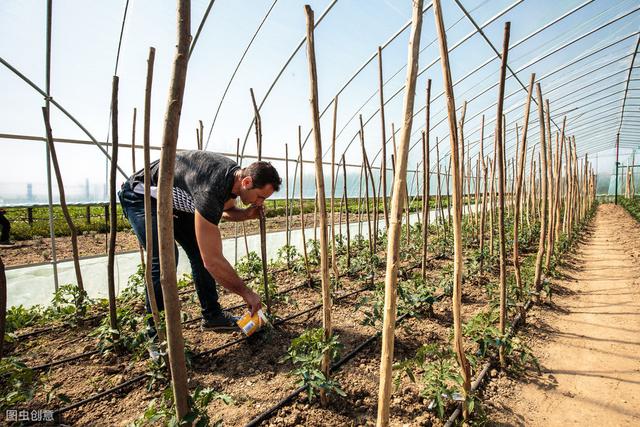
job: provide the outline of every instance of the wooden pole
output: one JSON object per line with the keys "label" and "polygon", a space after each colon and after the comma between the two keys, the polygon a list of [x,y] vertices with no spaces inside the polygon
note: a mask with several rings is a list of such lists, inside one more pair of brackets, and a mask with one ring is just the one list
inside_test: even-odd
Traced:
{"label": "wooden pole", "polygon": [[331,265],[333,270],[334,280],[338,281],[339,274],[336,256],[336,243],[335,220],[335,199],[336,183],[335,160],[335,147],[336,139],[337,117],[338,97],[334,97],[334,102],[333,121],[332,134],[331,157],[331,199],[330,203],[331,217],[331,231],[332,235],[331,254]]}
{"label": "wooden pole", "polygon": [[289,169],[288,162],[289,164],[288,149],[288,144],[285,143],[285,229],[287,250],[286,254],[287,269],[291,268],[290,267],[290,250],[289,252],[290,244],[290,238],[289,209]]}
{"label": "wooden pole", "polygon": [[[118,93],[119,79],[117,76],[113,76],[111,111],[112,125],[112,153],[109,183],[109,225],[110,229],[109,233],[108,262],[107,266],[108,282],[109,309],[110,323],[112,330],[119,330],[117,320],[115,282],[115,253],[117,229],[116,181],[118,152],[119,137],[118,128]],[[114,334],[114,341],[117,337]]]}
{"label": "wooden pole", "polygon": [[[265,297],[266,309],[268,315],[272,315],[271,308],[271,296],[269,292],[268,278],[267,261],[266,225],[266,218],[263,210],[262,209],[259,218],[260,239],[261,247],[261,255],[263,279],[263,284]],[[257,145],[257,160],[262,161],[262,138],[261,117],[255,99],[254,93],[252,88],[249,89],[254,110],[255,120],[254,119]]]}
{"label": "wooden pole", "polygon": [[133,113],[132,126],[132,138],[131,145],[132,165],[132,169],[134,173],[137,171],[136,164],[135,146],[136,136],[136,124],[137,112],[137,108],[134,107]]}
{"label": "wooden pole", "polygon": [[430,170],[429,151],[430,113],[431,85],[431,79],[428,79],[427,83],[426,102],[426,114],[425,131],[422,135],[423,139],[423,200],[422,208],[423,218],[423,234],[422,273],[422,279],[426,281],[426,269],[428,249],[428,237],[429,215]]}
{"label": "wooden pole", "polygon": [[154,286],[152,277],[153,239],[153,228],[151,191],[150,150],[150,123],[152,86],[155,56],[155,48],[150,46],[147,64],[147,73],[145,91],[145,98],[143,134],[144,176],[144,201],[145,223],[145,245],[146,249],[145,276],[145,285],[152,313],[152,315],[160,343],[164,342],[166,338],[164,330],[164,325],[161,324]]}
{"label": "wooden pole", "polygon": [[5,268],[1,255],[0,258],[0,339],[0,362],[4,355],[4,340],[6,329],[6,322],[7,300],[7,282],[6,277]]}
{"label": "wooden pole", "polygon": [[378,46],[379,95],[380,103],[381,132],[382,138],[381,167],[381,181],[383,204],[383,209],[385,220],[385,224],[387,231],[389,226],[389,215],[387,203],[387,192],[386,149],[386,130],[385,121],[384,98],[383,86],[384,84],[383,78],[382,57],[382,48]]}
{"label": "wooden pole", "polygon": [[[522,297],[524,297],[524,288],[521,277],[519,257],[519,244],[518,240],[519,232],[519,221],[524,168],[526,160],[527,137],[530,111],[530,106],[533,90],[533,86],[535,79],[535,73],[532,73],[530,79],[525,105],[524,116],[524,124],[522,130],[522,135],[518,151],[519,157],[518,163],[517,180],[515,191],[515,201],[513,227],[513,262],[516,284]],[[523,308],[523,305],[519,304],[521,317],[523,320],[526,313]],[[516,136],[518,135],[516,129]]]}
{"label": "wooden pole", "polygon": [[[322,158],[322,149],[321,132],[318,103],[318,87],[314,40],[314,13],[309,5],[305,5],[307,45],[307,53],[310,81],[310,98],[311,116],[313,127],[315,154],[315,165],[316,185],[320,215],[320,245],[321,279],[323,310],[323,324],[325,340],[329,340],[332,335],[331,310],[331,296],[329,272],[328,238],[327,229],[327,218]],[[325,351],[322,363],[322,370],[327,380],[330,375],[331,360],[329,351]],[[321,398],[326,402],[327,396],[321,392]]]}
{"label": "wooden pole", "polygon": [[[545,132],[545,121],[540,83],[536,84],[538,107],[538,112],[540,131],[540,154],[541,170],[545,172],[541,174],[541,197],[540,220],[540,233],[539,246],[536,259],[535,266],[534,287],[536,292],[540,292],[542,285],[542,281],[541,272],[543,259],[545,250],[547,227],[547,188],[548,184],[547,179],[546,145]],[[539,293],[538,298],[539,301]]]}
{"label": "wooden pole", "polygon": [[467,419],[469,415],[467,399],[470,392],[470,368],[469,363],[464,353],[461,318],[462,274],[464,268],[461,223],[461,198],[459,180],[459,169],[460,165],[458,141],[456,133],[456,113],[446,36],[441,7],[439,0],[433,0],[434,17],[438,36],[443,77],[443,82],[446,94],[449,128],[449,135],[453,168],[453,201],[455,216],[453,223],[454,245],[453,310],[454,341],[453,345],[461,370],[463,393],[463,419]]}
{"label": "wooden pole", "polygon": [[360,135],[360,139],[362,151],[363,161],[365,188],[366,212],[367,217],[368,233],[368,237],[369,251],[371,257],[374,252],[373,245],[373,241],[370,206],[369,191],[368,169],[366,163],[366,151],[364,143],[364,138],[362,128],[362,121],[360,115],[360,122],[361,126]]}
{"label": "wooden pole", "polygon": [[181,421],[189,412],[187,378],[181,320],[181,305],[177,287],[172,195],[177,141],[188,63],[188,51],[191,40],[190,31],[190,0],[178,0],[178,17],[177,21],[178,33],[177,50],[173,65],[173,70],[165,119],[163,141],[160,162],[158,184],[158,214],[157,212],[159,252],[161,268],[161,280],[166,317],[168,350],[171,372],[172,386],[177,418]]}
{"label": "wooden pole", "polygon": [[378,399],[377,423],[378,427],[389,425],[390,401],[392,386],[392,369],[394,350],[394,339],[397,305],[397,280],[403,203],[406,191],[406,180],[409,145],[413,120],[413,112],[416,84],[422,22],[422,0],[414,0],[413,4],[412,21],[409,48],[406,83],[406,89],[403,104],[403,122],[394,181],[394,186],[388,235],[386,270],[385,279],[385,296],[382,339],[382,349],[380,369],[380,383]]}
{"label": "wooden pole", "polygon": [[49,111],[47,107],[43,107],[43,113],[47,143],[51,158],[51,163],[53,165],[59,192],[60,206],[71,234],[72,254],[75,273],[77,284],[81,294],[80,298],[79,305],[83,305],[83,296],[85,291],[79,261],[79,253],[77,239],[77,229],[69,213],[66,201],[65,191],[60,169],[54,144],[49,118]]}
{"label": "wooden pole", "polygon": [[[131,154],[132,156],[132,169],[134,174],[137,171],[136,164],[135,143],[136,139],[136,126],[137,112],[137,108],[134,107],[133,113],[132,126]],[[144,250],[143,246],[139,242],[139,250],[141,262],[142,266],[145,267],[145,261]]]}
{"label": "wooden pole", "polygon": [[346,230],[346,234],[347,246],[346,251],[347,269],[351,268],[350,267],[350,232],[349,209],[347,186],[347,180],[346,165],[345,156],[343,153],[342,157],[343,173],[343,197],[344,195],[346,209],[345,210]]}
{"label": "wooden pole", "polygon": [[546,98],[545,103],[546,107],[545,112],[547,136],[547,162],[548,198],[547,202],[548,210],[548,223],[546,239],[547,239],[546,243],[547,247],[545,255],[545,271],[549,271],[553,249],[553,230],[554,226],[553,221],[554,194],[555,190],[553,164],[552,141],[551,132],[550,109],[549,100]]}
{"label": "wooden pole", "polygon": [[[498,162],[498,210],[499,247],[500,267],[499,289],[500,297],[500,306],[499,329],[501,336],[504,336],[506,331],[507,312],[506,257],[504,221],[505,207],[505,181],[504,146],[505,142],[503,133],[502,120],[497,120],[496,141],[496,147]],[[504,34],[499,83],[499,92],[498,96],[496,117],[503,117],[504,94],[505,79],[508,57],[510,30],[510,22],[506,22],[504,28]],[[500,363],[502,368],[506,367],[506,357],[503,343],[499,347],[499,355]]]}
{"label": "wooden pole", "polygon": [[298,126],[298,139],[299,155],[300,165],[299,169],[300,173],[300,212],[301,232],[302,238],[303,254],[305,265],[305,269],[308,283],[311,285],[312,281],[306,245],[305,228],[304,210],[303,189],[303,168],[302,145],[301,130],[301,126]]}

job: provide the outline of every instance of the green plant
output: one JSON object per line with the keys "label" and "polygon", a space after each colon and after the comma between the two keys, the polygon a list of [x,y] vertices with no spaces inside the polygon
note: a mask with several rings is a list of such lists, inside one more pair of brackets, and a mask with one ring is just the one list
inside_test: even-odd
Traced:
{"label": "green plant", "polygon": [[502,345],[506,356],[509,367],[514,371],[522,372],[526,368],[527,364],[531,364],[540,372],[540,367],[537,359],[533,354],[531,348],[524,343],[519,337],[507,334],[502,335],[496,326],[499,314],[496,310],[491,310],[487,312],[480,312],[463,325],[463,334],[473,341],[478,345],[477,356],[484,357],[492,348],[497,353],[498,348]]}
{"label": "green plant", "polygon": [[65,322],[74,323],[86,315],[87,310],[90,305],[94,303],[88,296],[86,291],[81,290],[78,286],[71,284],[66,284],[61,286],[54,294],[51,305],[46,310],[46,314],[49,319],[54,319],[61,320]]}
{"label": "green plant", "polygon": [[0,360],[0,377],[3,381],[0,381],[0,411],[14,407],[18,404],[32,400],[35,393],[40,384],[38,376],[22,362],[16,358],[12,357],[7,357]]}
{"label": "green plant", "polygon": [[[459,399],[457,390],[461,388],[462,380],[453,351],[450,346],[444,346],[437,343],[433,343],[424,345],[418,349],[414,358],[404,360],[394,365],[394,370],[398,371],[394,381],[397,389],[404,373],[411,381],[420,384],[420,394],[425,398],[432,400],[440,418],[444,418],[447,403],[447,399]],[[468,401],[470,411],[473,411],[474,400],[470,397]]]}
{"label": "green plant", "polygon": [[241,277],[247,278],[251,278],[258,277],[262,272],[262,261],[259,255],[254,251],[250,251],[249,253],[240,259],[236,266],[236,270]]}
{"label": "green plant", "polygon": [[207,406],[214,400],[220,400],[229,405],[234,404],[233,398],[226,394],[218,392],[211,388],[204,389],[197,387],[189,397],[190,412],[182,419],[178,420],[173,409],[173,394],[171,388],[167,388],[162,395],[161,399],[154,399],[150,402],[145,411],[141,416],[129,425],[131,427],[139,427],[157,425],[159,424],[174,427],[188,425],[196,427],[203,427],[210,426],[217,427],[222,426],[222,420],[212,422],[206,410]]}
{"label": "green plant", "polygon": [[129,276],[126,287],[121,291],[118,300],[123,303],[126,304],[134,303],[140,301],[144,301],[145,295],[145,265],[139,264],[136,270],[136,272]]}
{"label": "green plant", "polygon": [[117,350],[124,350],[133,354],[135,358],[139,358],[146,349],[148,338],[144,326],[144,320],[151,315],[145,316],[138,314],[129,308],[125,307],[117,308],[117,319],[118,329],[112,329],[110,325],[110,320],[108,317],[104,318],[99,326],[92,331],[89,335],[97,338],[96,347],[102,353],[108,353]]}
{"label": "green plant", "polygon": [[306,242],[307,249],[308,259],[310,265],[320,265],[320,244],[319,240],[311,239]]}
{"label": "green plant", "polygon": [[289,347],[286,355],[281,360],[281,362],[289,361],[296,367],[290,374],[301,377],[297,385],[305,385],[310,403],[320,391],[336,394],[342,396],[346,395],[335,380],[327,378],[321,370],[321,364],[323,357],[325,351],[329,353],[330,360],[335,360],[338,356],[342,346],[337,335],[333,335],[327,340],[324,336],[324,332],[322,328],[316,328],[307,330],[297,338],[293,339]]}
{"label": "green plant", "polygon": [[7,311],[6,316],[6,333],[10,333],[22,328],[43,324],[45,321],[45,314],[42,306],[38,305],[30,307],[25,307],[22,305],[10,307]]}

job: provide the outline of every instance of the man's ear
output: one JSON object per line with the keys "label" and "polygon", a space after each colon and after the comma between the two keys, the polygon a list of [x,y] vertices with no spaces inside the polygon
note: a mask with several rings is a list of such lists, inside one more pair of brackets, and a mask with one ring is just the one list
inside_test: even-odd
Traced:
{"label": "man's ear", "polygon": [[246,190],[252,189],[253,185],[253,181],[251,176],[247,176],[243,178],[242,179],[241,181],[242,187],[245,191]]}

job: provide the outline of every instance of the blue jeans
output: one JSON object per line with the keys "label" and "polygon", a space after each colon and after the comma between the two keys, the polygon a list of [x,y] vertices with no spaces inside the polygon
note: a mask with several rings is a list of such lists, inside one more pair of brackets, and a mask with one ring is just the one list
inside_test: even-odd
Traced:
{"label": "blue jeans", "polygon": [[[222,312],[218,299],[215,281],[204,266],[196,238],[195,231],[194,214],[174,210],[174,238],[184,250],[190,262],[193,279],[202,310],[202,315],[206,320],[215,317]],[[145,248],[146,244],[144,196],[133,191],[128,181],[122,185],[121,191],[118,193],[123,211],[129,222],[141,245]],[[160,280],[160,269],[158,245],[157,216],[157,201],[152,197],[152,213],[151,211],[153,236],[152,271],[152,282],[159,311],[164,309],[163,295]],[[151,314],[151,309],[148,296],[146,295],[146,312]],[[176,245],[176,265],[178,261],[178,251]],[[151,319],[150,326],[154,323]]]}

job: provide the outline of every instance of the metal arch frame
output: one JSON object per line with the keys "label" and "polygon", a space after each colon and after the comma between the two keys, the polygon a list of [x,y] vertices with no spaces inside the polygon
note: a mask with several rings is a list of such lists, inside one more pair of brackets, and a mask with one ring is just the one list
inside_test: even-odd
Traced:
{"label": "metal arch frame", "polygon": [[[0,57],[0,63],[6,67],[21,79],[54,105],[86,134],[95,145],[99,148],[109,161],[111,161],[111,157],[92,134],[72,115],[60,104],[52,97],[48,96],[45,92],[32,81],[23,74],[4,59],[5,58]],[[116,167],[125,178],[129,176],[118,166]]]}
{"label": "metal arch frame", "polygon": [[615,174],[616,178],[615,187],[615,203],[617,206],[618,192],[618,180],[619,158],[620,134],[624,117],[625,106],[629,87],[629,82],[631,78],[633,67],[640,42],[640,35],[639,35],[635,46],[633,52],[633,54],[629,68],[629,71],[625,88],[624,93],[623,102],[618,130],[616,136],[616,151]]}
{"label": "metal arch frame", "polygon": [[223,103],[230,87],[240,67],[253,43],[264,24],[270,15],[278,0],[274,0],[267,12],[261,21],[242,54],[226,86],[219,103],[216,109],[204,148],[206,150],[210,141],[212,133]]}
{"label": "metal arch frame", "polygon": [[[589,36],[602,29],[640,10],[640,7],[619,15],[594,29],[580,35],[547,53],[529,62],[516,71],[517,73],[554,54]],[[631,37],[640,33],[640,31],[636,31],[602,47],[598,48],[547,74],[542,78],[537,79],[540,81],[589,57],[595,54],[605,50]],[[510,46],[512,50],[518,45],[539,32],[537,30]],[[468,102],[471,102],[483,95],[497,85],[496,83],[475,96]],[[470,120],[475,118],[495,106],[495,102],[470,118]],[[492,58],[479,67],[467,74],[464,78],[474,73],[487,64],[496,58]],[[434,129],[446,120],[446,116],[433,125],[430,129]],[[506,99],[520,92],[520,89],[505,96]],[[411,145],[410,150],[414,148],[421,141],[417,140]],[[485,125],[489,124],[495,121],[495,117],[488,120]],[[477,128],[466,136],[470,136],[480,130]],[[441,139],[444,140],[449,136],[447,132]],[[506,111],[507,113],[514,110],[515,106]],[[443,93],[441,93],[432,100],[438,99]],[[413,115],[414,116],[422,112],[423,108]],[[436,115],[442,113],[444,109],[435,113]],[[454,86],[462,80],[454,83]],[[401,130],[397,128],[396,132]],[[574,12],[577,8],[571,11]],[[490,147],[490,154],[492,149]]]}
{"label": "metal arch frame", "polygon": [[[300,50],[304,44],[306,37],[304,35],[294,50],[278,73],[258,105],[257,110],[259,112],[269,96],[271,92],[290,63]],[[314,24],[314,29],[318,27],[318,26],[332,9],[338,0],[332,0],[332,1],[318,18]],[[252,128],[255,122],[255,116],[251,122],[247,130],[244,140],[240,157],[240,163],[244,155],[247,141]]]}

